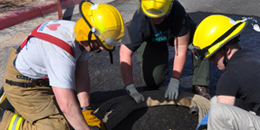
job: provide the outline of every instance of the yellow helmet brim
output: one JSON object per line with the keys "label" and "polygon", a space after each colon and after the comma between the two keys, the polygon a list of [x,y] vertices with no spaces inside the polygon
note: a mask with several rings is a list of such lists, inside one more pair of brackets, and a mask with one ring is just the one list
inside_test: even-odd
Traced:
{"label": "yellow helmet brim", "polygon": [[[208,53],[209,54],[205,55],[205,59],[207,59],[213,55],[221,48],[227,43],[231,40],[237,36],[243,31],[247,24],[247,22],[245,21],[239,25],[233,32],[221,41],[214,45],[208,49]],[[237,21],[237,24],[240,22],[242,21]]]}

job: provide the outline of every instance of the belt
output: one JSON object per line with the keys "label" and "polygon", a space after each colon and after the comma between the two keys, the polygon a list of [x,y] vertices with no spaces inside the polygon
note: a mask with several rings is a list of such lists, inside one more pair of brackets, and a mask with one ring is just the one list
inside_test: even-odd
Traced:
{"label": "belt", "polygon": [[12,86],[28,87],[41,86],[49,86],[50,88],[49,81],[50,80],[42,79],[33,79],[25,76],[21,76],[17,75],[17,78],[20,79],[24,79],[32,82],[28,83],[24,82],[18,82],[6,79],[5,83],[6,83]]}

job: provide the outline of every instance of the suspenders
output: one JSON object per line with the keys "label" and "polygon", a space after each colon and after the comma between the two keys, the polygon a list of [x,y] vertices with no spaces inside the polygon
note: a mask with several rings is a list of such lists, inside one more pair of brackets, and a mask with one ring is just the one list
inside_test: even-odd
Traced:
{"label": "suspenders", "polygon": [[[21,45],[17,48],[16,53],[19,53],[22,49],[27,43],[30,38],[32,37],[36,37],[43,40],[47,41],[61,48],[67,52],[74,57],[73,49],[72,48],[69,44],[62,40],[58,38],[45,33],[39,32],[36,31],[40,28],[40,27],[42,24],[38,26],[26,37],[26,38]],[[13,85],[23,87],[30,87],[34,85],[43,86],[49,86],[49,80],[47,79],[40,79],[34,80],[28,77],[24,76],[18,76],[17,74],[17,78],[20,79],[24,79],[32,82],[28,83],[20,82],[18,82],[6,79],[6,83],[12,86]]]}

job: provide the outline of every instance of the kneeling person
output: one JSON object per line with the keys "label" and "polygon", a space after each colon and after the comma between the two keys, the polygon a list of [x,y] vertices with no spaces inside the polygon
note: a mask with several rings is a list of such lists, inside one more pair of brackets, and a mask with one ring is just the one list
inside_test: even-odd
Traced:
{"label": "kneeling person", "polygon": [[[12,48],[11,54],[8,63],[4,79],[4,88],[6,96],[15,109],[15,113],[5,109],[0,126],[1,130],[14,129],[22,129],[53,130],[59,129],[64,130],[81,129],[88,130],[97,126],[100,129],[104,129],[102,122],[93,115],[93,110],[89,110],[90,103],[89,99],[90,85],[90,81],[88,67],[89,52],[99,52],[102,50],[113,51],[116,44],[122,42],[116,42],[124,36],[124,23],[121,15],[115,7],[107,4],[93,4],[89,2],[82,1],[80,4],[80,12],[83,17],[76,22],[61,20],[55,20],[44,23],[40,25],[30,33],[22,44],[17,48]],[[73,79],[75,73],[76,95],[74,92]]]}

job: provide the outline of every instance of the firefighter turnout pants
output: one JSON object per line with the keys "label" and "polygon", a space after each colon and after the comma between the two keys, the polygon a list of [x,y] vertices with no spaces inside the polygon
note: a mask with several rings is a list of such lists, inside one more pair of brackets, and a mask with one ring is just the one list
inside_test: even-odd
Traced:
{"label": "firefighter turnout pants", "polygon": [[[16,77],[23,76],[13,65],[14,61],[17,56],[16,49],[12,48],[11,52],[7,66],[6,71],[4,78],[4,88],[6,96],[12,105],[15,109],[15,113],[10,111],[6,110],[1,121],[0,126],[1,130],[15,129],[16,130],[73,130],[69,124],[59,109],[51,87],[46,85],[43,85],[33,84],[33,80],[22,79]],[[14,83],[32,84],[32,86],[22,87]]]}

